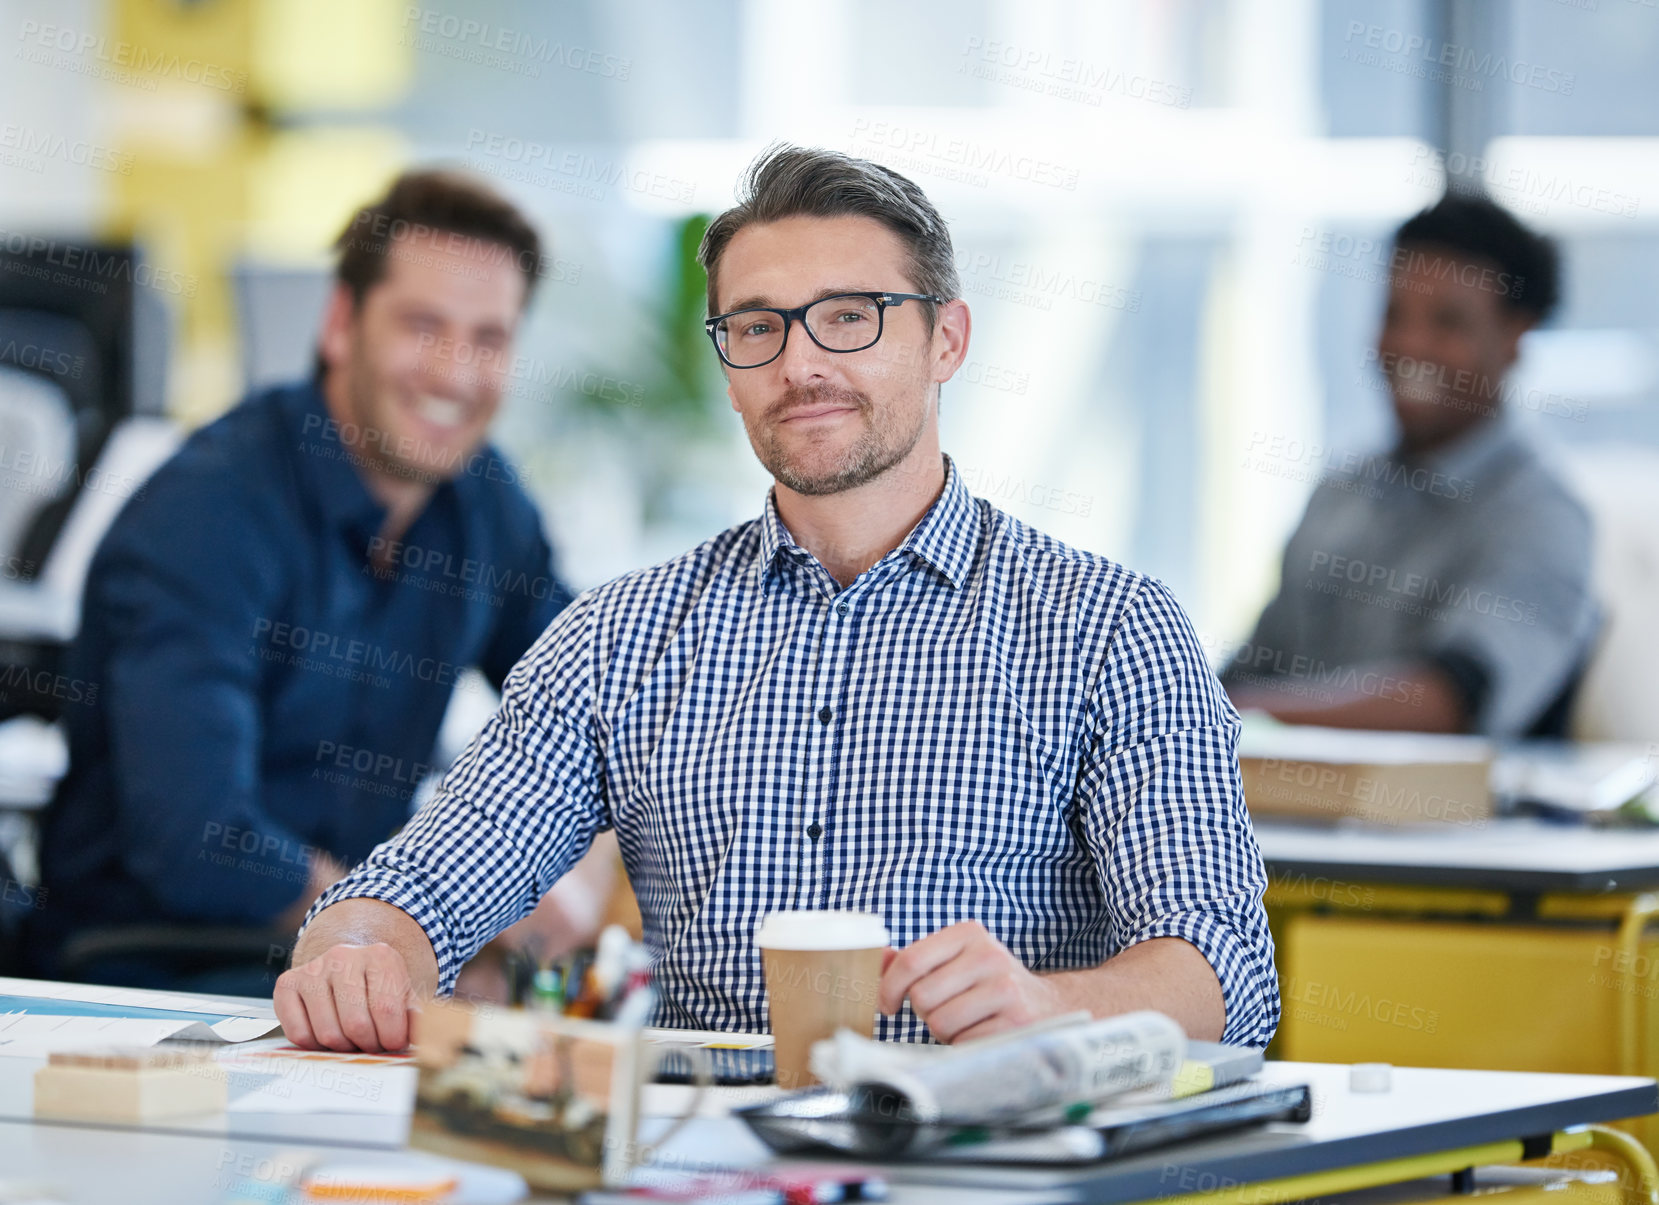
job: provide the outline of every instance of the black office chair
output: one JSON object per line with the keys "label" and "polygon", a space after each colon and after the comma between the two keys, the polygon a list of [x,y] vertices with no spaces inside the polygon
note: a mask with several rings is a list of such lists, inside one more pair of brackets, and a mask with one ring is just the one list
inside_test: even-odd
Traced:
{"label": "black office chair", "polygon": [[131,960],[142,961],[147,967],[164,968],[170,975],[182,977],[207,972],[244,971],[264,978],[261,991],[236,991],[230,994],[268,994],[276,976],[288,967],[296,933],[256,927],[218,926],[191,927],[162,924],[99,927],[77,933],[59,952],[55,974],[62,979],[77,982],[103,982],[116,978],[108,970]]}
{"label": "black office chair", "polygon": [[0,467],[0,588],[5,592],[7,622],[0,633],[0,719],[25,712],[55,719],[62,703],[50,686],[73,630],[59,599],[44,597],[40,577],[116,426],[134,412],[134,276],[138,261],[132,247],[76,247],[72,257],[55,241],[43,240],[19,250],[0,251],[0,444],[8,451]]}
{"label": "black office chair", "polygon": [[[0,720],[26,714],[56,720],[65,704],[57,685],[78,620],[80,572],[48,589],[51,567],[79,506],[90,505],[107,522],[124,503],[124,496],[90,496],[109,487],[93,470],[104,456],[126,448],[138,415],[159,407],[164,364],[155,361],[146,380],[138,331],[156,324],[161,302],[136,287],[142,261],[135,247],[76,244],[70,256],[61,240],[42,240],[18,250],[0,250],[0,449],[0,626]],[[121,958],[146,958],[189,969],[234,965],[280,966],[293,935],[254,928],[112,927],[79,933],[61,953],[60,976],[80,979]],[[23,974],[23,932],[30,920],[32,887],[23,884],[0,849],[0,968]],[[136,475],[146,475],[172,446],[152,433],[138,438]],[[166,344],[159,330],[149,343]],[[76,557],[89,557],[91,548],[79,548]]]}
{"label": "black office chair", "polygon": [[30,905],[30,897],[18,878],[4,849],[0,849],[0,975],[13,976],[22,974],[21,953],[22,926]]}
{"label": "black office chair", "polygon": [[1525,739],[1566,741],[1570,737],[1572,721],[1579,694],[1595,656],[1605,639],[1607,631],[1607,616],[1604,608],[1598,604],[1593,628],[1585,650],[1567,677],[1560,689],[1524,733]]}

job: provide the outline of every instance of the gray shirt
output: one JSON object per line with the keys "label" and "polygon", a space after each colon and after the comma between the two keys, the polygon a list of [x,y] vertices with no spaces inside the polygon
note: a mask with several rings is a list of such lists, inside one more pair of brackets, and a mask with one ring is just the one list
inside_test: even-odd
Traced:
{"label": "gray shirt", "polygon": [[1378,668],[1385,663],[1430,662],[1447,671],[1470,706],[1472,730],[1496,736],[1523,734],[1545,711],[1584,664],[1599,623],[1590,585],[1592,527],[1589,514],[1507,420],[1499,417],[1429,455],[1357,457],[1322,479],[1285,551],[1279,591],[1223,674],[1229,687],[1266,685],[1313,703],[1353,689],[1410,703],[1411,687]]}

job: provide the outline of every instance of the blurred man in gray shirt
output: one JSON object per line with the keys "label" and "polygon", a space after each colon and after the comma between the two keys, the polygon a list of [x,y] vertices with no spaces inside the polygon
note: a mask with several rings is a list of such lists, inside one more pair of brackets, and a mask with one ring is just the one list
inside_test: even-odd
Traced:
{"label": "blurred man in gray shirt", "polygon": [[1547,316],[1557,300],[1559,271],[1554,247],[1486,198],[1450,194],[1403,225],[1395,236],[1389,301],[1375,353],[1398,424],[1398,444],[1386,455],[1351,459],[1323,478],[1285,552],[1279,590],[1222,676],[1236,707],[1262,709],[1285,721],[1346,727],[1512,735],[1559,732],[1570,693],[1593,643],[1598,615],[1590,590],[1591,523],[1587,512],[1519,434],[1506,412],[1506,380],[1523,334]]}

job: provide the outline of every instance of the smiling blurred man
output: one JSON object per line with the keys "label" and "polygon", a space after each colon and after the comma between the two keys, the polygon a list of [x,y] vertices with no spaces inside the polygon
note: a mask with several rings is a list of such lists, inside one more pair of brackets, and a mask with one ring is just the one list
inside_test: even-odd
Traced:
{"label": "smiling blurred man", "polygon": [[497,684],[569,599],[536,512],[509,465],[484,440],[507,383],[512,341],[542,264],[538,234],[508,202],[457,174],[417,170],[357,213],[337,242],[338,261],[312,381],[257,394],[193,436],[120,516],[98,551],[89,577],[73,672],[100,687],[96,707],[78,709],[70,727],[71,767],[43,826],[42,867],[51,905],[38,913],[30,937],[37,973],[146,985],[269,991],[283,965],[224,968],[206,934],[199,949],[187,937],[171,954],[92,953],[90,930],[109,952],[112,928],[131,926],[294,928],[317,895],[407,819],[414,790],[431,767],[441,720],[462,670],[475,665]]}
{"label": "smiling blurred man", "polygon": [[1554,247],[1486,197],[1451,194],[1402,225],[1394,240],[1389,294],[1374,356],[1392,404],[1398,439],[1391,451],[1343,465],[1320,483],[1284,553],[1280,589],[1223,676],[1234,703],[1293,722],[1342,727],[1562,737],[1573,689],[1596,634],[1598,613],[1591,591],[1592,528],[1587,511],[1516,426],[1508,379],[1524,334],[1546,318],[1558,299],[1558,262]]}
{"label": "smiling blurred man", "polygon": [[879,914],[896,940],[879,984],[863,985],[883,1039],[961,1041],[1083,1008],[1101,1016],[1149,1006],[1167,1011],[1196,1036],[1265,1045],[1280,1009],[1262,895],[1266,880],[1242,804],[1234,747],[1238,724],[1182,611],[1158,583],[1045,536],[971,496],[939,444],[939,392],[968,354],[970,326],[944,221],[914,183],[881,166],[827,151],[780,147],[753,164],[739,204],[713,221],[703,242],[712,338],[755,453],[776,480],[762,514],[674,560],[585,593],[553,624],[509,680],[500,711],[412,824],[319,900],[274,999],[287,1036],[303,1046],[379,1049],[405,1044],[411,1003],[450,984],[469,953],[531,908],[601,831],[615,828],[657,962],[664,1025],[763,1032],[769,1019],[755,928],[773,910],[850,909]]}

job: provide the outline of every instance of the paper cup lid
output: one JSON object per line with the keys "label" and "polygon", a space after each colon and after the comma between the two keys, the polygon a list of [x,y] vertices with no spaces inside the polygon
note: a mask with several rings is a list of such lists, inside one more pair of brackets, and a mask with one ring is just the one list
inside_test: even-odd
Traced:
{"label": "paper cup lid", "polygon": [[790,950],[844,950],[886,947],[891,937],[881,918],[875,914],[849,911],[808,911],[771,912],[757,929],[755,940],[759,947]]}

